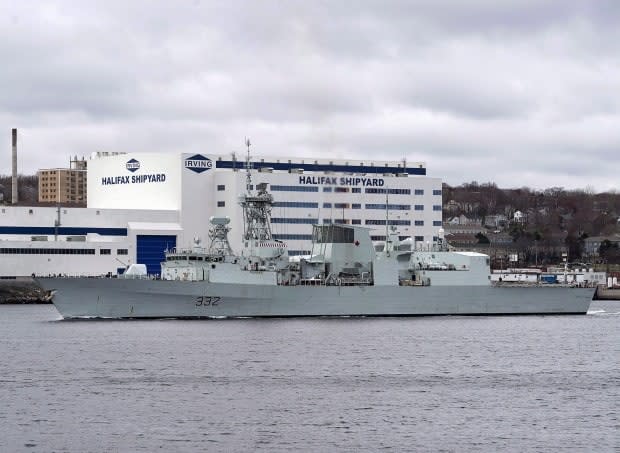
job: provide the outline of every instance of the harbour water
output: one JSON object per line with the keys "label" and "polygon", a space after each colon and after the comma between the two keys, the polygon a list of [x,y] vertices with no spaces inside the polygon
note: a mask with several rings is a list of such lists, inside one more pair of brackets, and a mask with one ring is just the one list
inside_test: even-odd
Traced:
{"label": "harbour water", "polygon": [[620,444],[620,301],[595,301],[587,316],[559,316],[285,319],[198,321],[163,320],[143,321],[61,321],[53,306],[0,306],[0,452],[175,451],[559,451],[617,451]]}

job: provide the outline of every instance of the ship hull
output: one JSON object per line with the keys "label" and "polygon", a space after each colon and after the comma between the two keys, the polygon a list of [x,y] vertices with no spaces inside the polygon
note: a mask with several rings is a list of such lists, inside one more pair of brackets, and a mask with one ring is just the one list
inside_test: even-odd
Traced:
{"label": "ship hull", "polygon": [[63,318],[220,318],[265,317],[340,316],[421,316],[444,315],[518,315],[551,314],[585,314],[588,310],[594,289],[558,287],[506,288],[487,286],[430,286],[426,287],[352,286],[279,286],[129,279],[97,279],[43,278],[38,280],[44,289],[55,291],[54,304]]}

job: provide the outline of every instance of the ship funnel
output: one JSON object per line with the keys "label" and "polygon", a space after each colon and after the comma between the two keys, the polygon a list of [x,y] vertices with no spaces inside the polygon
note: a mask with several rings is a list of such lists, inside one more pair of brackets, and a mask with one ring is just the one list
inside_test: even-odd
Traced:
{"label": "ship funnel", "polygon": [[12,132],[12,204],[18,204],[18,195],[17,172],[17,129],[13,127]]}

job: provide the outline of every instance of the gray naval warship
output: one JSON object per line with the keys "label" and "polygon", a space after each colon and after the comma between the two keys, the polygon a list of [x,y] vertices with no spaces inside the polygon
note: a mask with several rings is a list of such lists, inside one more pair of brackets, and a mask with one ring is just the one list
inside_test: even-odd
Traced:
{"label": "gray naval warship", "polygon": [[295,261],[289,259],[286,243],[272,238],[270,216],[273,199],[265,184],[259,184],[253,192],[249,162],[246,171],[246,193],[238,197],[244,216],[242,250],[235,255],[228,242],[229,218],[210,218],[210,246],[205,248],[197,242],[191,248],[170,250],[161,264],[161,278],[156,279],[130,271],[117,278],[42,278],[38,280],[43,289],[55,292],[53,303],[63,318],[231,318],[254,317],[356,316],[488,315],[586,314],[594,289],[559,287],[553,285],[525,288],[492,286],[490,278],[489,256],[480,253],[448,251],[442,237],[431,249],[419,250],[408,240],[400,242],[395,232],[386,231],[386,241],[378,246],[373,245],[368,228],[345,224],[313,225],[312,254]]}

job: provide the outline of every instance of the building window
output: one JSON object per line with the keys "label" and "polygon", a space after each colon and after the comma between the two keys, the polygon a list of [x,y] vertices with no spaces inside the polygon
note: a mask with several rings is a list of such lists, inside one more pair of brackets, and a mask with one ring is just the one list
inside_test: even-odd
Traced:
{"label": "building window", "polygon": [[352,209],[361,209],[361,204],[354,203],[350,206],[352,206]]}
{"label": "building window", "polygon": [[347,203],[335,203],[334,206],[334,208],[339,209],[347,209],[349,208],[349,204]]}
{"label": "building window", "polygon": [[128,255],[128,249],[117,249],[117,255]]}
{"label": "building window", "polygon": [[311,251],[307,250],[289,250],[288,254],[291,256],[310,255],[311,253]]}
{"label": "building window", "polygon": [[433,226],[442,226],[442,221],[433,221]]}
{"label": "building window", "polygon": [[355,187],[351,189],[351,192],[354,193],[361,193],[361,188],[357,187],[359,188],[355,188]]}
{"label": "building window", "polygon": [[424,190],[422,189],[415,189],[414,194],[417,195],[424,195]]}
{"label": "building window", "polygon": [[100,255],[110,255],[111,253],[111,249],[100,249]]}
{"label": "building window", "polygon": [[225,189],[225,185],[217,185],[217,191],[224,191]]}
{"label": "building window", "polygon": [[332,192],[332,187],[323,187],[323,192]]}
{"label": "building window", "polygon": [[225,207],[225,201],[218,201],[217,203],[217,207]]}
{"label": "building window", "polygon": [[414,224],[416,225],[414,226],[424,226],[424,221],[422,220],[415,220]]}
{"label": "building window", "polygon": [[352,219],[351,222],[351,224],[356,225],[361,225],[361,219]]}
{"label": "building window", "polygon": [[440,211],[442,210],[442,206],[440,205],[433,205],[433,211]]}
{"label": "building window", "polygon": [[423,211],[424,209],[424,205],[415,205],[415,210],[418,211]]}
{"label": "building window", "polygon": [[441,196],[442,194],[442,190],[440,189],[434,189],[433,191],[433,195],[436,195]]}
{"label": "building window", "polygon": [[349,192],[349,188],[347,187],[336,187],[334,190],[334,192],[341,193],[347,193]]}
{"label": "building window", "polygon": [[330,203],[323,203],[323,208],[331,208],[332,206],[332,204]]}
{"label": "building window", "polygon": [[423,242],[424,240],[424,236],[415,236],[414,239],[417,242]]}

